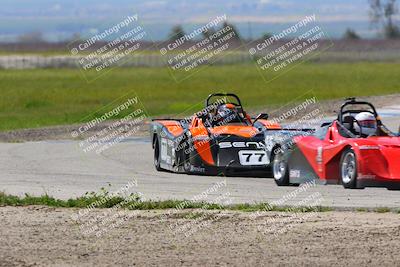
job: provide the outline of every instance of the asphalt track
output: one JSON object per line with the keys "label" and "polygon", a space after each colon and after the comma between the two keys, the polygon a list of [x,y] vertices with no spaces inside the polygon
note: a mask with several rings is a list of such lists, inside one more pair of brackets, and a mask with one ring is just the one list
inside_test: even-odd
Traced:
{"label": "asphalt track", "polygon": [[[224,177],[196,176],[155,171],[153,164],[153,156],[150,143],[147,138],[132,138],[115,145],[99,154],[92,152],[84,152],[79,146],[77,141],[51,141],[16,143],[0,143],[0,190],[10,194],[22,195],[28,193],[35,195],[41,195],[45,193],[55,197],[64,199],[81,196],[86,192],[97,191],[104,187],[112,192],[119,189],[135,179],[138,185],[133,190],[142,193],[145,199],[161,200],[166,199],[190,199],[201,194],[211,188],[217,183],[225,179]],[[285,199],[284,204],[295,204],[313,194],[318,193],[321,197],[321,205],[341,208],[354,207],[388,207],[393,208],[400,207],[400,191],[389,191],[383,188],[369,188],[362,190],[346,190],[340,185],[316,185],[295,195],[296,187],[278,187],[271,178],[226,177],[226,185],[213,192],[209,193],[206,200],[211,200],[220,195],[228,192],[232,203],[243,203],[270,202]],[[400,120],[400,107],[391,107],[379,110],[384,122],[392,129],[397,131]]]}

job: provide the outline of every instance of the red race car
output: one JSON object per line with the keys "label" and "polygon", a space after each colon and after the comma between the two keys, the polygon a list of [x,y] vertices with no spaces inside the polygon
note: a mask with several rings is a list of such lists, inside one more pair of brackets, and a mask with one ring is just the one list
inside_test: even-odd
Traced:
{"label": "red race car", "polygon": [[374,106],[370,102],[358,101],[354,98],[349,98],[341,107],[338,118],[332,122],[325,123],[311,135],[301,135],[293,136],[277,146],[273,164],[274,179],[278,185],[296,185],[314,179],[324,184],[341,184],[346,188],[365,188],[366,186],[383,187],[390,189],[400,189],[400,139],[399,134],[390,132],[383,124]]}

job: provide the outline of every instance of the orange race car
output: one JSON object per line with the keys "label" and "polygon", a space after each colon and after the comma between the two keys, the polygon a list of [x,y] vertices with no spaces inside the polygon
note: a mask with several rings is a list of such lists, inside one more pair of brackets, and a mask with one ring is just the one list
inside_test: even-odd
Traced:
{"label": "orange race car", "polygon": [[240,99],[234,94],[217,93],[209,95],[206,101],[204,109],[186,119],[153,120],[150,127],[151,140],[154,151],[154,165],[157,170],[167,170],[175,172],[196,174],[217,175],[222,173],[226,175],[245,174],[246,172],[252,175],[263,176],[270,172],[270,160],[265,150],[265,132],[269,130],[277,130],[281,129],[280,125],[267,120],[268,114],[261,113],[254,120],[244,111]]}

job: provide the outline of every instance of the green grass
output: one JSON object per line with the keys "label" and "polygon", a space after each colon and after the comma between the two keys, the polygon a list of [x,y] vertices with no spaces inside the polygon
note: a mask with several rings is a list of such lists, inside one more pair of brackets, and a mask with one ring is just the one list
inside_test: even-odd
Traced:
{"label": "green grass", "polygon": [[[159,210],[180,208],[185,209],[222,210],[229,210],[246,212],[263,211],[296,212],[321,212],[332,211],[332,209],[328,207],[307,207],[275,206],[271,206],[266,203],[250,204],[239,204],[222,206],[214,203],[198,202],[193,202],[185,200],[176,200],[154,201],[150,200],[142,201],[138,195],[132,195],[129,197],[129,201],[125,201],[125,198],[118,196],[109,196],[107,191],[102,191],[98,193],[91,192],[84,195],[84,196],[73,199],[64,200],[56,199],[48,195],[38,196],[33,196],[26,194],[22,197],[6,194],[4,192],[0,192],[0,206],[20,206],[41,205],[53,207],[72,208],[85,208],[89,207],[94,203],[100,203],[94,206],[96,208],[110,208],[118,205],[122,208],[138,210],[151,210],[155,209]],[[189,213],[185,218],[195,219],[203,215],[201,212]]]}
{"label": "green grass", "polygon": [[380,208],[376,208],[374,211],[378,213],[386,213],[391,211],[391,209],[387,207],[378,207]]}
{"label": "green grass", "polygon": [[370,211],[366,208],[360,207],[361,208],[356,208],[356,211],[361,212],[366,212]]}
{"label": "green grass", "polygon": [[[165,114],[180,114],[190,108],[185,114],[192,113],[202,107],[205,97],[210,93],[218,91],[233,92],[239,94],[245,107],[263,107],[283,104],[311,90],[321,99],[341,98],[351,96],[365,96],[398,93],[400,81],[400,64],[392,63],[360,63],[326,64],[305,63],[298,66],[271,82],[265,83],[254,64],[209,67],[178,83],[173,80],[167,68],[137,68],[115,69],[90,83],[83,78],[79,70],[68,69],[0,70],[0,130],[4,130],[68,124],[86,121],[111,109],[116,106],[103,107],[118,98],[125,100],[124,96],[136,93],[150,116]],[[96,74],[90,71],[89,78]],[[95,112],[95,115],[86,116]]]}
{"label": "green grass", "polygon": [[23,56],[31,56],[29,55],[36,56],[57,56],[70,55],[70,52],[67,50],[54,50],[38,51],[30,50],[32,51],[26,50],[28,51],[14,51],[4,50],[0,50],[0,56],[10,56],[14,55]]}

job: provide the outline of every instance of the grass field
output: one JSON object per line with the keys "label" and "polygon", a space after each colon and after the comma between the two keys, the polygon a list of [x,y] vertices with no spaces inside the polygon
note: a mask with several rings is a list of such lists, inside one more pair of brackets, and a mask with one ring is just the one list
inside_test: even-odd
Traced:
{"label": "grass field", "polygon": [[[95,192],[87,193],[83,196],[66,200],[57,199],[47,195],[37,196],[31,196],[27,194],[23,197],[11,195],[0,192],[0,207],[5,206],[20,206],[41,205],[54,207],[85,208],[89,207],[94,203],[99,203],[95,208],[110,208],[117,207],[136,210],[171,209],[178,209],[180,207],[184,209],[225,210],[233,210],[249,212],[260,211],[300,212],[319,212],[332,211],[333,209],[328,207],[318,206],[313,207],[309,206],[274,206],[268,203],[221,205],[215,203],[199,202],[195,202],[188,200],[166,200],[162,201],[150,200],[141,200],[140,196],[132,194],[128,197],[116,196],[110,196],[107,191],[103,191],[96,193]],[[393,211],[387,208],[379,210],[380,213]]]}
{"label": "grass field", "polygon": [[305,63],[296,67],[269,83],[264,80],[254,65],[211,66],[178,83],[173,80],[167,68],[137,68],[115,69],[89,84],[83,77],[79,70],[67,69],[7,70],[0,70],[0,130],[36,127],[76,123],[104,113],[108,109],[97,111],[118,98],[128,95],[137,94],[150,116],[165,114],[180,114],[189,108],[193,111],[201,105],[205,97],[212,92],[221,91],[238,93],[246,107],[264,107],[286,103],[311,90],[321,99],[339,98],[349,96],[381,95],[400,92],[400,63],[357,63],[325,64]]}

